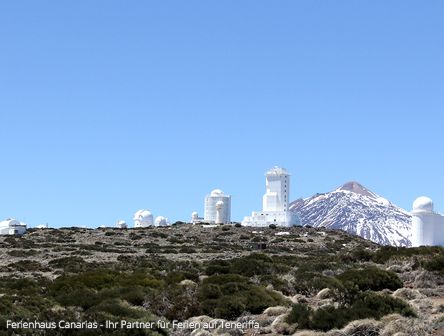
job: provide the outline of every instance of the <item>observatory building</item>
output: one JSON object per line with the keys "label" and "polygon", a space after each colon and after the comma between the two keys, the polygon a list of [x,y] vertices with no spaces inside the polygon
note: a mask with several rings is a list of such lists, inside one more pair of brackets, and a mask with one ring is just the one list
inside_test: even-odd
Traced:
{"label": "observatory building", "polygon": [[154,225],[155,226],[166,226],[168,225],[168,221],[167,218],[166,218],[162,216],[158,216],[155,218]]}
{"label": "observatory building", "polygon": [[122,229],[127,229],[128,225],[127,224],[124,220],[119,220],[118,222],[117,220],[116,227]]}
{"label": "observatory building", "polygon": [[263,206],[262,211],[253,212],[251,216],[246,216],[242,222],[242,225],[247,226],[255,226],[264,227],[273,224],[280,226],[287,227],[300,224],[300,220],[296,213],[289,210],[290,176],[285,168],[275,167],[266,172],[266,192],[263,197]]}
{"label": "observatory building", "polygon": [[434,212],[434,207],[433,202],[429,197],[421,196],[414,201],[411,214],[412,214],[412,247],[425,246],[444,246],[444,216]]}
{"label": "observatory building", "polygon": [[167,218],[162,216],[157,216],[154,220],[152,213],[147,210],[143,209],[136,212],[133,219],[134,219],[134,227],[136,228],[145,227],[156,226],[154,227],[162,226],[166,226],[170,225],[170,224]]}
{"label": "observatory building", "polygon": [[133,219],[134,221],[134,226],[135,228],[146,227],[152,226],[154,222],[152,213],[147,210],[143,209],[136,212]]}
{"label": "observatory building", "polygon": [[205,197],[204,214],[204,222],[211,223],[220,224],[231,223],[231,196],[224,194],[222,190],[218,189],[214,189],[210,194]]}
{"label": "observatory building", "polygon": [[0,235],[21,235],[25,233],[26,231],[26,224],[22,223],[17,220],[9,218],[5,220],[0,222]]}
{"label": "observatory building", "polygon": [[198,212],[194,211],[193,213],[192,211],[191,218],[191,223],[194,224],[200,223],[204,222],[204,218],[203,217],[199,217]]}

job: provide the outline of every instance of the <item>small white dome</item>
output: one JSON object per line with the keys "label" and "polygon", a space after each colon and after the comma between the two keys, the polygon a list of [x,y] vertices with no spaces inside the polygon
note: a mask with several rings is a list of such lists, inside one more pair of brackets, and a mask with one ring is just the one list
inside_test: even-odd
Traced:
{"label": "small white dome", "polygon": [[224,196],[224,192],[222,190],[218,189],[215,189],[211,192],[211,196]]}
{"label": "small white dome", "polygon": [[413,212],[433,212],[434,207],[432,199],[429,199],[431,198],[424,196],[420,196],[422,197],[419,197],[414,201],[412,209]]}
{"label": "small white dome", "polygon": [[117,227],[120,228],[127,228],[127,223],[123,220],[119,220],[116,224]]}
{"label": "small white dome", "polygon": [[192,217],[193,218],[197,218],[198,216],[198,212],[194,211],[194,213],[193,211],[191,215]]}
{"label": "small white dome", "polygon": [[19,225],[21,224],[18,220],[12,219],[8,221],[8,224],[12,226],[13,225]]}
{"label": "small white dome", "polygon": [[220,201],[216,202],[216,207],[217,209],[221,209],[223,207],[224,203],[223,201]]}
{"label": "small white dome", "polygon": [[154,222],[154,225],[157,226],[166,226],[167,224],[167,219],[165,217],[161,216],[157,216]]}

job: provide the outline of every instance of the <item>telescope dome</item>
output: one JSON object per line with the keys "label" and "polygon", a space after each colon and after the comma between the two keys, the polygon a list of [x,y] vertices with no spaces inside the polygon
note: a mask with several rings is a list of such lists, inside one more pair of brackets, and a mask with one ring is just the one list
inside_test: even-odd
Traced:
{"label": "telescope dome", "polygon": [[419,197],[414,201],[412,209],[413,212],[433,212],[434,207],[432,199],[429,199],[431,198],[424,196],[420,196],[422,197]]}
{"label": "telescope dome", "polygon": [[218,189],[215,189],[211,192],[211,196],[224,196],[224,194],[222,190]]}
{"label": "telescope dome", "polygon": [[156,226],[165,226],[167,225],[167,221],[165,217],[161,216],[157,216],[155,219],[154,224]]}

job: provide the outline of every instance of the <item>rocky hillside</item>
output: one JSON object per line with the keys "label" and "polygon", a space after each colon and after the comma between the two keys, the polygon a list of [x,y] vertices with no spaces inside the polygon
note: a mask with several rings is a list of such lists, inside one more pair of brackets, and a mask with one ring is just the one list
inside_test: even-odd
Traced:
{"label": "rocky hillside", "polygon": [[340,229],[352,234],[358,235],[362,237],[383,245],[402,246],[411,246],[410,238],[411,216],[408,212],[396,206],[386,199],[370,191],[357,182],[348,182],[339,188],[331,192],[321,194],[317,194],[309,198],[297,200],[291,203],[290,209],[299,212],[303,224],[315,227],[326,227],[332,229]]}
{"label": "rocky hillside", "polygon": [[[444,325],[444,252],[442,248],[403,248],[383,247],[342,231],[323,228],[257,228],[233,226],[207,227],[183,224],[169,227],[130,229],[53,229],[31,230],[22,237],[0,236],[0,335],[194,335],[282,335],[309,336],[316,335],[339,336],[438,335]],[[21,321],[55,323],[54,328],[22,325]],[[8,320],[18,324],[7,327]]]}

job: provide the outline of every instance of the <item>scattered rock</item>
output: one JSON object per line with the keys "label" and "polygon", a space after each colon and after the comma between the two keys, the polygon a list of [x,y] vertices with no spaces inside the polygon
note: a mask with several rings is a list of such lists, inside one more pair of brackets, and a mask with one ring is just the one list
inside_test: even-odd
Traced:
{"label": "scattered rock", "polygon": [[268,316],[278,316],[284,314],[286,314],[289,310],[289,308],[288,307],[280,306],[277,306],[273,307],[266,308],[263,314],[267,315]]}
{"label": "scattered rock", "polygon": [[323,300],[321,299],[326,299],[330,297],[332,292],[330,288],[325,288],[323,289],[317,293],[316,298],[320,299]]}

